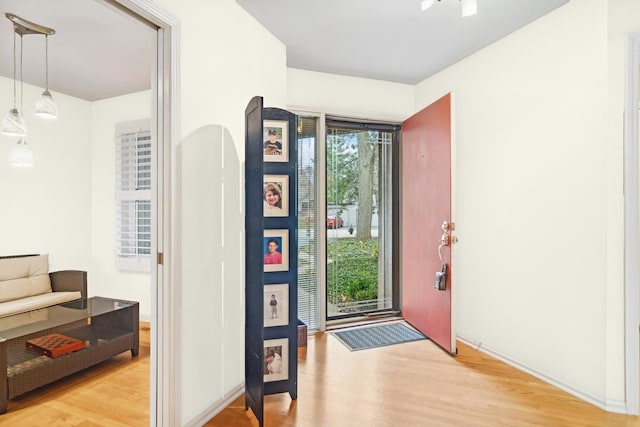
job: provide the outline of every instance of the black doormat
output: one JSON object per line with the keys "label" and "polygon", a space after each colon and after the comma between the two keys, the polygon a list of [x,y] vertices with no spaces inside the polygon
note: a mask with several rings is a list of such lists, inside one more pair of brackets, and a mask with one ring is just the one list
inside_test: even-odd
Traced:
{"label": "black doormat", "polygon": [[344,345],[352,351],[354,351],[414,341],[427,339],[424,335],[403,323],[388,324],[364,327],[334,332],[333,333]]}

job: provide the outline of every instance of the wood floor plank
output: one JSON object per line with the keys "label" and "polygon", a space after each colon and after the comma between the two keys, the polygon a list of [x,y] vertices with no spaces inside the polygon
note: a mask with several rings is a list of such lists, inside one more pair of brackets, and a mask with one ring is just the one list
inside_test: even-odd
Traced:
{"label": "wood floor plank", "polygon": [[[466,345],[459,343],[459,355],[451,358],[430,341],[419,341],[361,351],[351,352],[329,333],[309,335],[308,347],[299,351],[298,400],[293,402],[287,394],[265,396],[265,427],[367,427],[474,426],[532,426],[621,427],[640,426],[640,418],[606,412]],[[244,410],[244,398],[240,397],[205,425],[209,427],[257,427],[258,423],[252,413]]]}

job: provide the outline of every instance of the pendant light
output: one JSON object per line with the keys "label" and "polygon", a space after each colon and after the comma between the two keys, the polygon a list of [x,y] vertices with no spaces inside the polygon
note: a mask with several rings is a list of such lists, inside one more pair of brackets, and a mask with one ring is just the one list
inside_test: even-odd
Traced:
{"label": "pendant light", "polygon": [[[25,136],[20,136],[20,138],[12,150],[10,157],[10,165],[14,166],[33,167],[33,155],[26,143]],[[21,110],[23,110],[23,72],[22,74],[23,66],[23,36],[20,34],[20,88]],[[15,42],[15,35],[14,40]]]}
{"label": "pendant light", "polygon": [[10,157],[10,165],[14,166],[29,167],[33,166],[33,155],[30,149],[27,145],[25,138],[21,137],[17,143],[12,150]]}
{"label": "pendant light", "polygon": [[16,35],[20,35],[20,110],[23,110],[23,83],[23,35],[44,35],[46,48],[45,55],[45,60],[46,86],[41,98],[36,105],[36,114],[43,117],[48,117],[55,118],[57,115],[57,108],[48,89],[48,36],[56,33],[55,30],[34,23],[19,17],[11,13],[5,13],[6,17],[13,23],[14,35],[13,58],[13,81],[14,97],[13,107],[9,112],[2,122],[0,130],[3,134],[11,136],[19,136],[20,138],[12,150],[10,157],[10,164],[14,166],[33,166],[33,155],[26,142],[26,135],[27,131],[25,122],[17,107],[16,72]]}
{"label": "pendant light", "polygon": [[[16,34],[14,31],[13,46],[13,107],[5,117],[4,117],[0,131],[4,134],[10,136],[16,136],[25,137],[27,132],[26,125],[21,114],[17,108],[16,77]],[[22,51],[22,36],[21,38],[21,53]]]}
{"label": "pendant light", "polygon": [[45,53],[45,90],[42,94],[40,99],[37,101],[36,106],[35,114],[40,117],[48,119],[53,119],[57,117],[57,107],[53,100],[52,96],[48,89],[48,34],[45,34],[45,44],[46,48]]}

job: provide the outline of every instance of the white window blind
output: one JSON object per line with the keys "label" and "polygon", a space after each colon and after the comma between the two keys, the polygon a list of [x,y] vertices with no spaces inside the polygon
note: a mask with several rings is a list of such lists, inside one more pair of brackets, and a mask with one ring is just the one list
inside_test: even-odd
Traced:
{"label": "white window blind", "polygon": [[151,241],[151,189],[152,139],[150,129],[150,119],[140,121],[121,123],[116,126],[116,236],[115,240],[116,252],[116,267],[121,270],[142,271],[150,271]]}
{"label": "white window blind", "polygon": [[319,294],[322,290],[318,285],[318,243],[317,239],[319,222],[317,217],[318,181],[318,172],[316,166],[316,158],[318,138],[318,117],[298,116],[298,219],[300,223],[298,234],[298,317],[306,324],[310,331],[318,330],[320,322],[320,311],[319,302],[322,301]]}

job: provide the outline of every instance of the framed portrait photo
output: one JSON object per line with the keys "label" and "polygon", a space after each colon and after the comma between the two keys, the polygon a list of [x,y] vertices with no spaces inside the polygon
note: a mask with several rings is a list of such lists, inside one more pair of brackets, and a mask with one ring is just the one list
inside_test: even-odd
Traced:
{"label": "framed portrait photo", "polygon": [[264,382],[268,382],[286,380],[288,379],[288,356],[289,352],[288,347],[288,338],[282,338],[278,339],[264,340]]}
{"label": "framed portrait photo", "polygon": [[263,311],[264,323],[264,327],[268,327],[288,325],[289,321],[289,288],[288,284],[272,284],[264,286],[264,307]]}
{"label": "framed portrait photo", "polygon": [[264,230],[263,245],[263,258],[264,272],[288,271],[289,261],[289,233],[287,229],[275,229],[273,230]]}
{"label": "framed portrait photo", "polygon": [[288,125],[288,121],[283,121],[263,120],[263,160],[266,162],[288,162],[288,151],[289,146]]}
{"label": "framed portrait photo", "polygon": [[288,217],[289,207],[288,201],[289,197],[289,188],[288,184],[289,180],[287,175],[264,175],[263,202],[263,213],[265,217]]}

